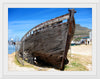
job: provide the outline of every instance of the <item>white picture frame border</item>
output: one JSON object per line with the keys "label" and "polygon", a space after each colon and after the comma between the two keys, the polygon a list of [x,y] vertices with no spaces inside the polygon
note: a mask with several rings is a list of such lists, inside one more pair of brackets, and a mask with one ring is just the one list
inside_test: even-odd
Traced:
{"label": "white picture frame border", "polygon": [[[8,71],[8,57],[6,52],[8,52],[8,43],[7,45],[8,41],[5,40],[8,40],[8,8],[69,8],[67,7],[74,8],[72,7],[81,8],[92,8],[92,15],[95,15],[95,16],[92,16],[92,26],[93,24],[92,30],[93,28],[92,32],[94,33],[92,33],[93,39],[92,37],[93,43],[93,50],[91,51],[96,52],[95,47],[96,42],[95,38],[96,40],[95,34],[96,36],[96,28],[95,30],[96,25],[95,22],[96,24],[96,4],[4,4],[4,9],[3,7],[4,12],[3,14],[4,18],[3,25],[4,23],[3,29],[4,39],[3,37],[4,41],[3,39],[4,49],[3,49],[4,51],[3,56],[4,60],[3,58],[4,66],[3,65],[4,69],[3,67],[4,71],[4,74],[7,75],[33,75],[31,74],[38,75],[45,75],[43,74],[48,75],[67,75],[65,74],[69,75],[73,75],[71,74],[76,75],[96,75],[96,62],[95,64],[96,54],[94,53],[92,53],[92,59],[93,57],[92,62],[93,60],[92,65],[92,71],[64,71],[62,72],[58,71],[52,72],[42,71],[38,71],[28,72],[30,71],[25,72],[25,71],[23,72],[19,71],[21,72],[17,71]],[[7,50],[4,50],[5,49]]]}
{"label": "white picture frame border", "polygon": [[[96,72],[96,62],[95,65],[94,65],[95,67],[94,67],[94,70],[93,73],[90,74],[89,73],[85,72],[85,75],[83,73],[80,74],[80,71],[76,71],[71,73],[71,74],[68,74],[68,73],[65,74],[61,72],[59,73],[59,72],[56,72],[56,74],[53,73],[51,74],[49,73],[49,74],[46,74],[45,71],[42,71],[42,74],[41,71],[40,72],[38,71],[34,73],[34,76],[32,72],[28,76],[27,73],[25,73],[23,74],[23,72],[21,72],[19,73],[19,72],[14,72],[12,73],[12,72],[9,72],[7,71],[7,67],[6,67],[8,63],[4,63],[4,62],[6,62],[5,56],[8,58],[8,56],[6,56],[6,54],[4,52],[7,52],[7,50],[4,50],[4,46],[7,45],[7,41],[6,41],[8,39],[7,37],[4,37],[5,36],[7,35],[8,31],[7,31],[8,28],[4,26],[8,26],[8,20],[6,21],[6,23],[4,23],[5,20],[8,19],[8,14],[7,14],[7,10],[6,9],[10,3],[2,3],[3,7],[2,7],[2,11],[4,12],[1,15],[3,15],[3,18],[2,19],[3,19],[3,21],[2,24],[4,27],[3,27],[3,30],[2,30],[3,32],[2,33],[3,33],[2,36],[3,36],[3,40],[0,40],[3,41],[3,44],[2,43],[3,47],[0,47],[3,48],[3,52],[4,53],[2,58],[3,58],[3,65],[2,65],[3,70],[1,72],[2,73],[2,78],[8,78],[8,77],[13,78],[13,76],[16,76],[16,78],[22,76],[22,75],[27,75],[27,77],[26,78],[33,75],[34,77],[36,77],[37,78],[36,76],[41,76],[41,79],[42,77],[47,76],[48,77],[48,76],[51,77],[52,76],[54,77],[55,76],[56,77],[56,76],[59,76],[60,79],[60,78],[65,76],[66,78],[71,78],[71,79],[76,77],[76,78],[80,78],[80,77],[88,77],[89,76],[92,79],[93,78],[93,79],[96,78],[98,74],[97,74],[97,72]],[[92,4],[89,4],[89,5],[95,5],[95,7],[94,10],[95,12],[93,12],[94,14],[93,15],[95,15],[94,17],[95,18],[95,20],[94,19],[92,19],[93,22],[95,22],[93,25],[96,26],[97,22],[96,22],[96,9],[98,8],[96,6],[97,6],[96,2],[94,2],[94,4],[93,3]],[[95,27],[93,28],[94,29],[94,32],[93,32],[94,34],[93,34],[94,35],[94,38],[93,38],[95,40],[95,42],[94,42],[94,48],[95,48],[95,50],[94,51],[96,52],[96,36],[95,36],[96,35],[96,28]],[[11,5],[14,5],[13,7],[15,6],[16,3],[11,3]],[[94,59],[96,59],[96,54],[93,55],[95,56]],[[77,4],[77,7],[78,5],[83,6],[81,4]],[[4,33],[4,29],[5,29],[5,32],[7,32],[7,33]],[[18,3],[18,5],[23,5]],[[28,4],[24,4],[25,6],[24,7]],[[55,3],[56,5],[58,5],[58,3],[57,4]],[[37,5],[37,4],[34,4],[34,5]],[[69,4],[69,7],[71,4]],[[85,5],[88,5],[88,4],[85,4]],[[33,7],[30,5],[30,7]],[[5,12],[6,14],[3,14]],[[1,49],[1,52],[2,52],[2,49]],[[38,73],[38,74],[35,74],[35,73]],[[6,39],[5,41],[4,38]],[[45,5],[47,5],[47,3]],[[38,4],[39,6],[40,4]],[[52,7],[54,7],[53,5]],[[87,6],[85,6],[86,8]],[[61,75],[62,73],[63,75]],[[99,79],[100,77],[98,77]],[[59,4],[62,5],[62,4]],[[97,58],[99,59],[98,57]],[[15,74],[12,74],[15,73]],[[93,60],[93,61],[95,61]],[[48,72],[46,71],[46,72]],[[69,72],[67,71],[67,72]],[[93,1],[93,0],[92,0]],[[42,3],[43,4],[43,3]],[[54,5],[54,4],[53,4]],[[63,4],[64,5],[64,4]],[[11,7],[11,6],[10,7]],[[20,6],[19,7],[20,7]],[[6,18],[6,19],[5,19]],[[96,24],[95,24],[96,23]],[[2,56],[2,55],[1,56]],[[29,72],[28,72],[29,73]],[[67,74],[67,75],[66,74]],[[72,74],[73,74],[73,75]],[[80,75],[79,75],[80,74]],[[17,75],[17,76],[16,75]],[[24,76],[23,76],[24,77]],[[72,76],[73,76],[73,77]]]}

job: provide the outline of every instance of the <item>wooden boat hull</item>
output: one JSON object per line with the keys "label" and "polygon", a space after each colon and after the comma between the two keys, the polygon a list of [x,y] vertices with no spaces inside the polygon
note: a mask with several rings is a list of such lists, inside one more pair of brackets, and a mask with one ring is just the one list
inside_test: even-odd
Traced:
{"label": "wooden boat hull", "polygon": [[[69,60],[68,62],[67,56],[68,50],[70,46],[71,41],[75,30],[75,22],[73,17],[72,16],[72,12],[69,13],[71,13],[70,15],[70,19],[69,17],[68,22],[64,23],[59,23],[57,22],[54,24],[47,26],[42,30],[42,29],[38,31],[35,32],[37,33],[30,34],[23,42],[22,40],[21,46],[19,51],[19,55],[20,53],[23,58],[24,56],[24,59],[29,59],[33,60],[34,63],[34,58],[36,58],[36,61],[39,63],[44,63],[54,67],[58,69],[62,70],[64,69],[64,65],[67,64],[68,64]],[[26,55],[26,56],[23,55],[27,54]]]}

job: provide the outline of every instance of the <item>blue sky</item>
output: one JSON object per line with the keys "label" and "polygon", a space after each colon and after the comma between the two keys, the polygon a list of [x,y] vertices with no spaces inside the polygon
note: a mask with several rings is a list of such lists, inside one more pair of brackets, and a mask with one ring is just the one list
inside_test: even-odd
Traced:
{"label": "blue sky", "polygon": [[[65,14],[68,13],[68,8],[8,8],[8,39],[14,38],[13,39],[19,38],[20,39],[21,39],[27,31],[39,24],[46,21],[51,19]],[[90,29],[92,29],[92,8],[76,8],[74,9],[78,12],[76,13],[75,14],[75,20],[76,24],[80,24],[82,27],[86,27]]]}

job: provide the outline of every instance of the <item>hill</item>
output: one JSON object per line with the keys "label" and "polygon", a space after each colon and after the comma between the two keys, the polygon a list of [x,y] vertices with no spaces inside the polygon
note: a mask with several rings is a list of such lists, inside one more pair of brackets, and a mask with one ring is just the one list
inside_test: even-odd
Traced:
{"label": "hill", "polygon": [[89,32],[92,30],[86,27],[82,27],[80,24],[76,24],[75,34],[74,37],[85,37],[89,36]]}

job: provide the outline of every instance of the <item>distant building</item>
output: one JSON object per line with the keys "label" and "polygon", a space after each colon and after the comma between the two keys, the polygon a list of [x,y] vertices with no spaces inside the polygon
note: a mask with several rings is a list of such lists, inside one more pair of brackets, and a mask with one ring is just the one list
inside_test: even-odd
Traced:
{"label": "distant building", "polygon": [[89,45],[89,39],[88,41],[89,37],[90,36],[86,37],[82,37],[81,41],[82,43],[87,45],[88,43]]}
{"label": "distant building", "polygon": [[92,42],[92,31],[89,32],[89,37]]}
{"label": "distant building", "polygon": [[88,37],[82,37],[81,41],[85,44],[88,45],[88,44],[92,44],[92,30],[91,32],[90,30],[89,35]]}

